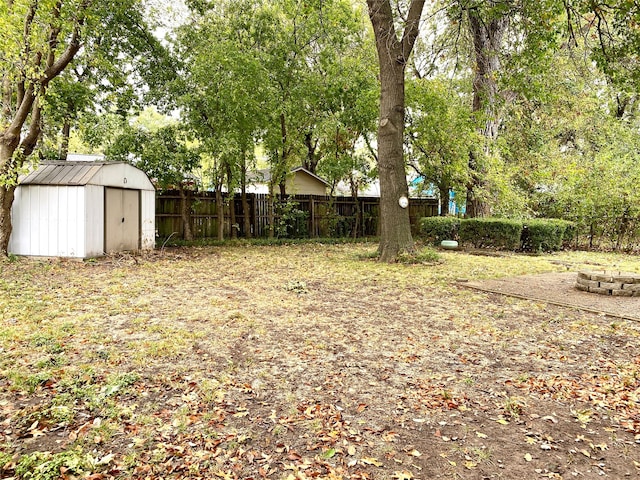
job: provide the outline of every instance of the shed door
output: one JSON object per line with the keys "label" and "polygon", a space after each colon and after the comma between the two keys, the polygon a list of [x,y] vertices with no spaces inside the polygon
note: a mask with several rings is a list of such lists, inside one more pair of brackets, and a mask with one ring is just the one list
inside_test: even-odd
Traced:
{"label": "shed door", "polygon": [[105,252],[108,253],[118,251],[139,250],[141,225],[140,224],[140,192],[137,190],[130,190],[114,188],[105,188]]}

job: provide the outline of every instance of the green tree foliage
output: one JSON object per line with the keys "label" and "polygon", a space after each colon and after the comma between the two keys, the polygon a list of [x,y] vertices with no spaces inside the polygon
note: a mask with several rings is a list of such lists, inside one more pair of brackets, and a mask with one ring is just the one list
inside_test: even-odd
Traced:
{"label": "green tree foliage", "polygon": [[[12,0],[0,2],[0,70],[2,74],[2,104],[0,112],[0,252],[6,255],[11,229],[10,213],[18,174],[29,157],[35,149],[42,133],[46,113],[54,120],[56,107],[68,103],[79,91],[61,83],[56,92],[56,82],[83,50],[91,51],[93,45],[121,45],[123,38],[137,37],[143,27],[141,12],[143,6],[140,0],[111,1],[73,0],[63,1],[41,0]],[[113,55],[109,63],[112,69],[123,68],[115,62],[122,59]],[[152,37],[146,35],[146,42]]]}
{"label": "green tree foliage", "polygon": [[197,187],[197,181],[194,173],[200,165],[201,159],[198,149],[193,147],[188,140],[188,136],[184,129],[179,125],[172,123],[157,125],[157,119],[155,128],[149,129],[140,124],[124,125],[111,144],[106,148],[105,153],[109,160],[123,161],[131,163],[145,172],[157,187],[163,189],[174,189],[179,192],[181,199],[181,214],[184,226],[183,237],[188,240],[193,240],[190,215],[191,210],[190,197],[190,191]]}
{"label": "green tree foliage", "polygon": [[414,79],[407,84],[407,133],[406,137],[409,165],[422,179],[425,189],[433,184],[437,189],[441,204],[441,215],[448,215],[449,193],[452,189],[462,195],[468,182],[468,164],[469,154],[483,144],[468,106],[469,102],[468,94],[456,86],[454,82],[441,79]]}
{"label": "green tree foliage", "polygon": [[[225,185],[230,190],[238,186],[244,191],[247,171],[255,166],[254,152],[256,143],[263,143],[271,171],[270,191],[284,193],[285,178],[292,166],[303,165],[314,172],[324,160],[332,161],[354,151],[357,141],[372,129],[371,89],[375,91],[375,78],[365,61],[366,52],[363,46],[366,38],[362,12],[347,0],[301,2],[286,0],[254,2],[256,1],[192,2],[193,17],[181,30],[178,47],[186,79],[177,101],[183,107],[186,120],[206,152],[215,190],[220,191]],[[355,55],[346,57],[339,52],[350,51]]]}

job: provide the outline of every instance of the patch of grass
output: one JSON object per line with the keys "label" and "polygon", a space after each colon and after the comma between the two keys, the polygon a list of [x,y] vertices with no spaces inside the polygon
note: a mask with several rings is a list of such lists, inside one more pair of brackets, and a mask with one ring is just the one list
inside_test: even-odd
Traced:
{"label": "patch of grass", "polygon": [[61,468],[65,468],[65,475],[80,475],[91,470],[92,465],[91,458],[78,449],[53,454],[48,452],[34,452],[30,454],[22,456],[18,461],[15,469],[16,477],[23,480],[56,480],[60,478]]}
{"label": "patch of grass", "polygon": [[285,284],[284,289],[287,291],[299,294],[304,294],[309,293],[306,282],[298,280],[290,280]]}
{"label": "patch of grass", "polygon": [[503,408],[507,415],[514,419],[518,419],[524,412],[526,406],[526,402],[523,398],[519,397],[509,397],[504,401]]}
{"label": "patch of grass", "polygon": [[27,373],[17,370],[9,370],[6,375],[10,382],[10,389],[14,391],[24,390],[31,394],[35,392],[40,387],[53,378],[50,372],[46,370],[34,373]]}
{"label": "patch of grass", "polygon": [[[640,270],[638,257],[566,252],[535,257],[513,254],[471,255],[462,251],[442,251],[435,262],[428,249],[417,261],[429,267],[362,261],[378,257],[373,243],[322,244],[284,241],[273,247],[231,242],[217,247],[199,246],[138,257],[138,262],[109,257],[90,262],[0,262],[0,366],[5,388],[0,389],[0,409],[8,417],[3,450],[11,465],[2,475],[17,478],[45,478],[62,465],[69,479],[118,470],[119,478],[157,475],[169,460],[176,476],[192,471],[202,478],[214,478],[224,471],[244,479],[255,475],[258,464],[273,478],[287,478],[287,464],[305,465],[305,475],[325,478],[339,462],[342,470],[333,476],[347,478],[361,470],[389,479],[401,468],[392,461],[393,445],[379,433],[386,428],[419,451],[409,460],[425,471],[461,437],[470,440],[445,466],[462,479],[477,462],[500,458],[507,472],[530,446],[524,443],[516,418],[548,416],[539,399],[553,382],[561,387],[553,396],[558,416],[584,418],[578,409],[592,409],[588,429],[615,428],[618,442],[609,444],[612,459],[617,458],[636,424],[620,422],[636,411],[629,400],[640,376],[632,348],[640,338],[639,326],[532,302],[490,296],[458,287],[457,278],[476,279],[579,269]],[[432,443],[428,460],[422,438],[434,427],[451,440]],[[557,441],[572,445],[575,437],[561,422],[552,426]],[[62,433],[66,429],[83,450],[70,450]],[[46,437],[31,439],[29,427],[34,421]],[[595,387],[604,406],[589,405]],[[470,428],[481,418],[484,422],[481,437]],[[112,465],[97,465],[104,454],[114,456]],[[382,464],[346,464],[366,457]],[[358,444],[357,455],[345,450],[348,443]],[[321,457],[335,447],[335,462]],[[579,388],[580,397],[570,396],[568,388]],[[491,421],[486,418],[510,421],[511,427]],[[604,443],[602,435],[593,433],[594,442]],[[475,451],[470,436],[484,447]],[[53,453],[30,452],[54,448]]]}
{"label": "patch of grass", "polygon": [[405,264],[434,264],[440,261],[441,259],[440,255],[433,249],[429,247],[425,247],[420,249],[414,254],[403,253],[398,256],[398,262]]}

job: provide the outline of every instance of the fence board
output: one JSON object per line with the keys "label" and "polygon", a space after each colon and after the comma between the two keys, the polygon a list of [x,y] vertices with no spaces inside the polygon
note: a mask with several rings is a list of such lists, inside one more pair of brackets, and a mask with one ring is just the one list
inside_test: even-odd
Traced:
{"label": "fence board", "polygon": [[[289,223],[288,236],[328,237],[359,236],[376,236],[379,231],[379,198],[371,197],[354,198],[307,195],[288,196],[288,201],[296,204],[293,212],[285,206],[287,202],[280,202],[278,196],[276,204],[275,227],[280,226],[282,218],[295,217]],[[216,238],[218,219],[215,194],[211,192],[197,192],[190,195],[192,229],[195,238]],[[156,223],[157,233],[160,238],[174,237],[183,238],[183,222],[180,212],[180,195],[175,191],[167,191],[156,194]],[[259,194],[247,194],[252,237],[267,237],[269,233],[269,195]],[[224,227],[225,237],[230,237],[231,228],[237,228],[239,237],[247,237],[244,227],[244,215],[240,195],[236,195],[232,198],[224,193]],[[416,227],[420,217],[437,215],[438,207],[436,199],[410,199],[409,212],[412,228]],[[230,208],[235,209],[236,227],[230,225]]]}

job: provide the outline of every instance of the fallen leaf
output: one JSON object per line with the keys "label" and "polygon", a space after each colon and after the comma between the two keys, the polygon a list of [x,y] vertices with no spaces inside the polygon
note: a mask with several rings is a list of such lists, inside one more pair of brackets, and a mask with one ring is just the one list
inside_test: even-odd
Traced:
{"label": "fallen leaf", "polygon": [[530,453],[526,453],[524,456],[524,458],[527,462],[531,462],[532,460],[532,455]]}
{"label": "fallen leaf", "polygon": [[508,421],[502,418],[498,419],[497,418],[496,422],[502,425],[508,425],[509,423]]}
{"label": "fallen leaf", "polygon": [[465,468],[469,469],[473,469],[477,467],[477,463],[476,463],[472,461],[466,461],[464,464]]}
{"label": "fallen leaf", "polygon": [[97,463],[99,465],[106,465],[110,463],[115,457],[113,453],[110,453],[101,458]]}
{"label": "fallen leaf", "polygon": [[350,445],[347,450],[348,455],[353,456],[356,454],[356,447],[354,445]]}
{"label": "fallen leaf", "polygon": [[486,434],[479,432],[476,431],[475,434],[476,432],[477,437],[484,439],[488,438],[488,436]]}
{"label": "fallen leaf", "polygon": [[382,436],[383,440],[387,442],[394,442],[396,438],[398,435],[397,433],[392,431],[387,431],[389,432],[385,432]]}
{"label": "fallen leaf", "polygon": [[411,456],[418,457],[422,455],[421,452],[418,451],[414,449],[407,453],[407,454]]}
{"label": "fallen leaf", "polygon": [[335,456],[336,452],[336,450],[332,448],[326,451],[321,454],[321,457],[325,459],[329,459]]}
{"label": "fallen leaf", "polygon": [[392,476],[391,478],[399,480],[410,480],[414,478],[414,477],[411,472],[405,471],[401,471],[403,472],[395,472]]}
{"label": "fallen leaf", "polygon": [[591,458],[591,454],[587,450],[583,449],[578,451],[581,453],[585,456]]}
{"label": "fallen leaf", "polygon": [[369,457],[361,458],[361,462],[366,465],[372,465],[378,467],[382,467],[383,463],[374,458]]}

